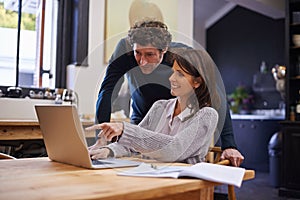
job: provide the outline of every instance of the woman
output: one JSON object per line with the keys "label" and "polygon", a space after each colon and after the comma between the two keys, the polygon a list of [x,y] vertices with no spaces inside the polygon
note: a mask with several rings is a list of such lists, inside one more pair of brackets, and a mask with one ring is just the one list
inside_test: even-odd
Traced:
{"label": "woman", "polygon": [[138,152],[150,158],[165,162],[183,162],[193,164],[204,161],[218,122],[218,112],[212,107],[215,101],[217,105],[219,100],[215,87],[213,62],[204,50],[180,49],[173,53],[174,64],[172,68],[173,72],[169,79],[171,86],[171,94],[177,98],[166,100],[159,100],[155,102],[145,117],[137,126],[126,122],[118,123],[106,123],[98,124],[86,129],[91,130],[101,129],[100,134],[110,141],[116,136],[118,137],[117,142],[112,143],[99,149],[88,151],[93,159],[112,157],[130,156],[132,152]]}

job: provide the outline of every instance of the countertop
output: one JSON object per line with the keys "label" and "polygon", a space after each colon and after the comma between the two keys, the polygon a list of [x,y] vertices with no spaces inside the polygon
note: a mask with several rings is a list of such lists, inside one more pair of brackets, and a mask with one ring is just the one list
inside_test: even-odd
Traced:
{"label": "countertop", "polygon": [[269,109],[267,110],[255,110],[253,111],[249,114],[232,114],[231,112],[231,117],[232,119],[247,120],[283,120],[285,119],[285,115],[284,111],[282,111],[278,109]]}

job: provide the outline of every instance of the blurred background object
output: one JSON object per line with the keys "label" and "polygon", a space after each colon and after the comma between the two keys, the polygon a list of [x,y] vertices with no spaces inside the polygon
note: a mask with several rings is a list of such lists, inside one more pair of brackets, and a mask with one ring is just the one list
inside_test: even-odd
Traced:
{"label": "blurred background object", "polygon": [[284,66],[274,65],[276,66],[272,68],[272,73],[274,78],[276,82],[276,88],[277,90],[280,94],[283,100],[285,97],[285,79],[286,71],[286,67]]}

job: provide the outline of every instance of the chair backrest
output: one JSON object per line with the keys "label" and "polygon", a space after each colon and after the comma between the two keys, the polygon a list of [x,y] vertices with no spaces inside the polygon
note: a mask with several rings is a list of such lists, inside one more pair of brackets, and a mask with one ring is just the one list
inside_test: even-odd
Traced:
{"label": "chair backrest", "polygon": [[222,151],[221,147],[213,146],[215,147],[211,147],[210,146],[209,151],[206,157],[207,162],[212,163],[216,163],[220,162],[221,154],[222,156]]}
{"label": "chair backrest", "polygon": [[[209,152],[206,157],[207,162],[216,164],[225,165],[230,165],[230,161],[228,159],[222,160],[220,160],[222,154],[222,150],[221,147],[214,146],[209,148]],[[235,196],[234,186],[232,185],[228,185],[228,200],[236,200],[236,194]]]}

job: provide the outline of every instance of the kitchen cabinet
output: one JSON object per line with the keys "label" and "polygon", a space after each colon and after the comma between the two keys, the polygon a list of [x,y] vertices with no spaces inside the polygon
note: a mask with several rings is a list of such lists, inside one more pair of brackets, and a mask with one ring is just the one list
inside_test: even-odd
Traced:
{"label": "kitchen cabinet", "polygon": [[249,169],[253,169],[257,171],[261,171],[265,172],[269,171],[269,161],[268,146],[270,139],[274,133],[280,131],[280,127],[279,120],[253,120],[237,119],[233,119],[232,121],[234,133],[235,140],[238,148],[245,158],[245,159],[241,166]]}
{"label": "kitchen cabinet", "polygon": [[[286,76],[285,80],[286,88],[285,94],[286,92],[286,118],[290,121],[291,111],[295,111],[296,102],[300,100],[300,93],[299,95],[300,87],[300,0],[287,0],[286,3],[286,41],[285,39],[286,47]],[[299,42],[295,43],[295,37],[299,37]]]}
{"label": "kitchen cabinet", "polygon": [[282,172],[281,176],[282,178],[282,184],[279,190],[279,195],[284,196],[300,198],[300,162],[299,158],[300,150],[300,122],[292,122],[286,121],[282,122],[283,140],[283,153]]}
{"label": "kitchen cabinet", "polygon": [[286,99],[286,120],[282,122],[283,140],[282,149],[283,157],[282,161],[281,166],[283,170],[281,175],[282,179],[282,183],[279,189],[279,195],[284,196],[300,198],[300,162],[299,158],[300,150],[300,121],[292,121],[290,117],[291,115],[292,107],[295,107],[296,102],[300,97],[299,93],[300,87],[300,75],[299,68],[300,60],[299,62],[300,52],[300,45],[296,43],[294,39],[294,35],[300,35],[300,0],[286,0],[286,19],[285,17],[286,25],[286,37],[285,41],[286,47],[286,66],[287,68],[285,82],[286,86],[285,91]]}

